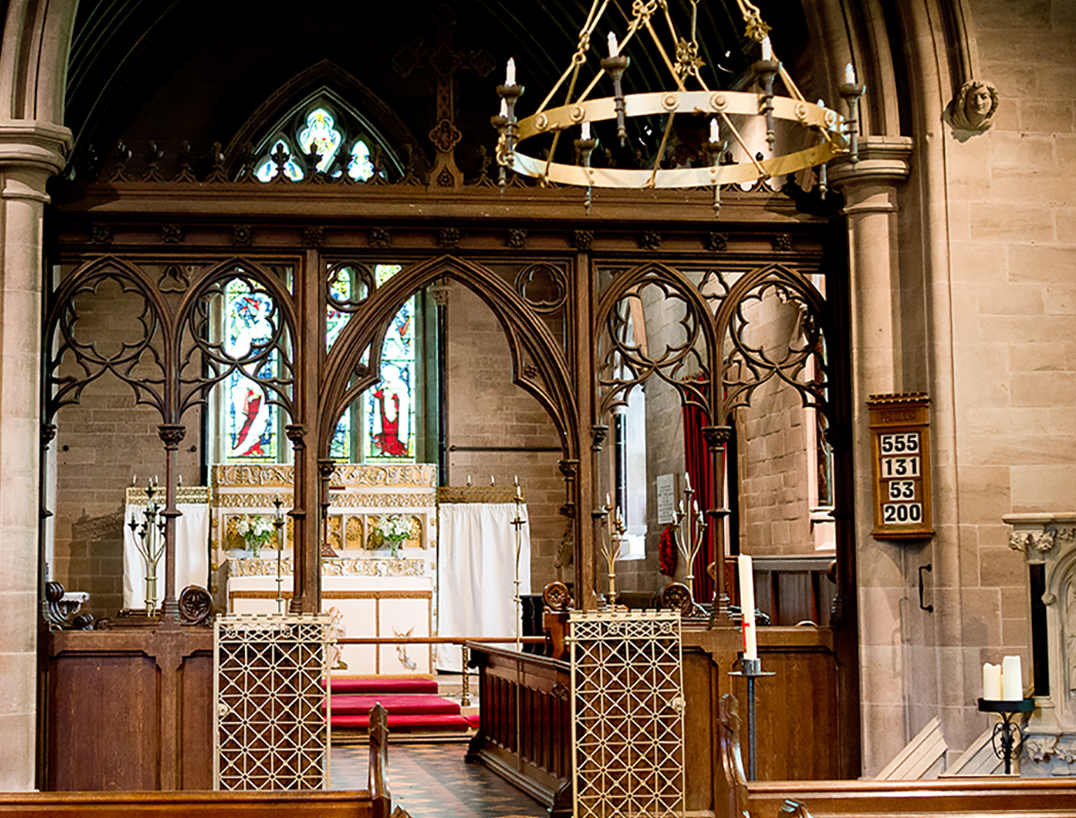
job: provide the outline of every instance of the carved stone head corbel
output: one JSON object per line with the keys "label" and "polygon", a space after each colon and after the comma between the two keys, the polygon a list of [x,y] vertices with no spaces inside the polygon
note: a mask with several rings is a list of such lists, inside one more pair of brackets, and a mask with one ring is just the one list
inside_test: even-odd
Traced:
{"label": "carved stone head corbel", "polygon": [[962,85],[955,99],[950,102],[948,111],[951,123],[955,130],[978,132],[984,132],[990,128],[992,119],[998,108],[999,100],[997,89],[992,84],[978,80],[970,80]]}

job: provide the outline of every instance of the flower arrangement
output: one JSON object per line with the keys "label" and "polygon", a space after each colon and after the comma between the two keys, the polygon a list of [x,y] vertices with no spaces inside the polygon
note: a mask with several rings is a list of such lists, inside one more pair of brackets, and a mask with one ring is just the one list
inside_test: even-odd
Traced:
{"label": "flower arrangement", "polygon": [[247,515],[238,519],[235,528],[236,532],[241,535],[255,558],[259,557],[261,548],[266,545],[274,534],[274,527],[272,518],[260,515]]}
{"label": "flower arrangement", "polygon": [[388,543],[393,557],[398,559],[399,555],[398,550],[401,543],[410,537],[412,526],[412,519],[403,515],[391,515],[381,517],[375,529],[383,541]]}

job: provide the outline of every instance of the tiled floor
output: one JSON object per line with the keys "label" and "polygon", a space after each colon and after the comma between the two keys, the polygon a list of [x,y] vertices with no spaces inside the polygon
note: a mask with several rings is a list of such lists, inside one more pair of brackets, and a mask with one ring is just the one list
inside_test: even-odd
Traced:
{"label": "tiled floor", "polygon": [[[414,818],[502,818],[509,816],[527,818],[545,818],[547,812],[543,806],[479,764],[465,764],[466,743],[443,743],[439,744],[389,744],[389,784],[393,806],[399,805]],[[331,757],[332,789],[367,789],[368,748],[363,745],[351,746],[333,746]]]}

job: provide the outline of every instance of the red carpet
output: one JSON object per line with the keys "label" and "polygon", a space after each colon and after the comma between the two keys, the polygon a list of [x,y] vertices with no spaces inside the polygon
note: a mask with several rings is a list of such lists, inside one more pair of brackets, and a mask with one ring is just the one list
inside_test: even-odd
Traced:
{"label": "red carpet", "polygon": [[459,704],[437,695],[438,685],[434,679],[386,678],[332,679],[330,689],[332,701],[331,724],[334,730],[364,730],[368,728],[370,711],[378,702],[387,709],[390,732],[464,732],[477,725],[477,716],[462,716]]}

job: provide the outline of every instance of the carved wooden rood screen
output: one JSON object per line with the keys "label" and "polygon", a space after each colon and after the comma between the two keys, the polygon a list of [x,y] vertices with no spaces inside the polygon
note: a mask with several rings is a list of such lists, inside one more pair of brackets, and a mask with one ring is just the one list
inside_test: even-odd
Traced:
{"label": "carved wooden rood screen", "polygon": [[[181,444],[205,442],[213,390],[237,371],[258,387],[263,401],[282,409],[295,472],[293,507],[295,563],[292,611],[315,612],[318,604],[318,505],[328,486],[330,445],[339,419],[353,401],[381,379],[381,349],[392,318],[411,295],[453,281],[471,289],[492,310],[505,331],[513,362],[512,379],[547,411],[560,438],[565,493],[561,513],[571,519],[579,600],[584,603],[595,590],[594,525],[579,525],[596,506],[598,461],[611,413],[650,377],[675,390],[681,404],[699,409],[715,477],[700,505],[713,520],[725,516],[722,458],[733,431],[730,420],[762,384],[779,381],[790,386],[825,418],[827,442],[834,448],[836,480],[843,480],[846,420],[842,374],[846,361],[840,320],[843,282],[832,278],[818,232],[776,236],[755,227],[730,236],[690,225],[663,243],[659,233],[636,235],[623,226],[594,223],[608,232],[569,230],[537,223],[526,229],[479,223],[469,229],[402,224],[395,228],[348,225],[333,231],[333,251],[310,239],[311,227],[291,224],[267,234],[266,246],[232,255],[233,230],[223,225],[185,228],[183,246],[153,247],[165,233],[150,223],[110,231],[110,253],[102,254],[77,217],[64,225],[54,255],[46,321],[44,441],[46,452],[66,405],[77,404],[90,385],[112,376],[128,385],[136,402],[156,409],[165,461],[166,566],[174,562],[176,454]],[[229,292],[240,291],[258,305],[262,336],[242,343],[221,337],[220,307]],[[796,315],[792,337],[776,347],[763,331],[773,303]],[[837,601],[850,602],[851,554],[839,548]],[[721,562],[725,550],[721,526],[713,525],[704,558]],[[326,310],[343,315],[343,327],[328,350],[325,343]],[[172,571],[166,567],[163,610],[174,618],[176,590]],[[720,565],[712,598],[719,610],[728,600]],[[373,270],[379,264],[401,265],[398,273],[379,284]],[[655,305],[665,311],[661,327],[643,326]],[[837,490],[835,516],[841,526],[844,497]],[[354,285],[342,296],[337,282],[346,275]],[[528,232],[541,251],[528,249]]]}
{"label": "carved wooden rood screen", "polygon": [[[174,604],[173,554],[177,461],[211,466],[206,448],[213,389],[233,373],[243,373],[283,415],[281,426],[295,474],[290,523],[296,553],[290,611],[316,613],[320,602],[319,510],[330,485],[330,445],[339,418],[353,400],[381,378],[379,357],[388,328],[401,305],[417,291],[439,298],[445,286],[468,288],[488,307],[504,329],[512,360],[512,380],[545,408],[558,434],[563,497],[558,510],[569,525],[577,606],[591,608],[603,588],[597,564],[602,449],[613,410],[631,389],[667,389],[674,395],[675,426],[683,403],[699,408],[715,467],[734,433],[730,419],[763,384],[783,383],[824,416],[833,453],[838,546],[834,636],[841,669],[841,762],[832,774],[851,775],[856,768],[855,627],[847,429],[847,347],[844,334],[843,246],[816,225],[796,225],[789,206],[780,227],[728,221],[717,234],[711,222],[684,221],[656,206],[656,223],[643,230],[630,221],[592,220],[585,230],[550,219],[549,214],[580,203],[551,190],[545,219],[376,219],[377,202],[399,195],[392,186],[362,190],[362,207],[348,189],[327,196],[323,186],[283,183],[256,190],[261,207],[269,197],[269,225],[238,230],[231,220],[208,212],[175,235],[162,229],[167,216],[117,217],[102,231],[89,214],[61,213],[51,249],[45,339],[44,458],[63,456],[48,449],[68,409],[109,379],[126,385],[143,429],[152,411],[166,457],[164,472],[166,540],[164,611]],[[229,288],[247,293],[259,306],[267,332],[244,349],[224,342],[215,321]],[[295,219],[283,193],[293,190],[316,211],[336,197],[358,207],[359,216],[329,223]],[[713,604],[719,620],[730,595],[724,581],[725,532],[714,524],[702,559],[716,561],[714,590],[696,601]],[[725,488],[715,479],[699,504],[712,521],[726,518]],[[791,318],[780,345],[760,330],[776,308]],[[325,344],[326,315],[331,308],[346,321],[330,347]],[[490,191],[459,208],[476,216],[499,199]],[[389,280],[378,283],[375,268],[389,264],[401,267]],[[236,185],[235,196],[252,208],[251,188]],[[346,297],[336,284],[345,273],[354,284]],[[665,317],[638,332],[651,313]],[[190,192],[192,206],[212,209]],[[453,307],[428,305],[429,316]]]}

